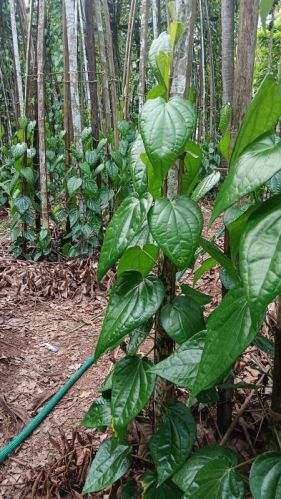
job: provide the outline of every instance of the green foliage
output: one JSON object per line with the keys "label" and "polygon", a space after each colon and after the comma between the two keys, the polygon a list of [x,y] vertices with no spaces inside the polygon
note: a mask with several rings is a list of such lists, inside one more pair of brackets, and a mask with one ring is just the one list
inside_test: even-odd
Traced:
{"label": "green foliage", "polygon": [[281,492],[281,454],[276,452],[268,452],[261,455],[256,458],[251,468],[249,481],[251,492],[253,496],[253,499],[276,499],[280,496]]}
{"label": "green foliage", "polygon": [[161,311],[160,320],[162,327],[166,332],[176,343],[181,344],[183,343],[196,333],[206,328],[201,307],[196,301],[186,296],[179,296],[174,299],[172,303],[164,306]]}

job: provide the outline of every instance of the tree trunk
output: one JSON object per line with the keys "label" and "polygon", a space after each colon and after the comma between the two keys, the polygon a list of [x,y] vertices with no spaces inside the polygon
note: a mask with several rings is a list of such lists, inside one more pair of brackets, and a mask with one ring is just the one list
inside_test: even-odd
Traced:
{"label": "tree trunk", "polygon": [[125,54],[123,74],[122,85],[123,94],[124,102],[124,108],[123,113],[125,120],[128,120],[129,112],[129,84],[130,80],[131,60],[131,54],[133,38],[135,17],[136,13],[137,4],[137,0],[132,0],[130,8],[128,23],[128,28],[127,33]]}
{"label": "tree trunk", "polygon": [[65,9],[67,29],[67,34],[69,58],[69,71],[70,89],[71,103],[72,119],[74,142],[77,150],[82,153],[83,150],[82,145],[81,133],[82,129],[81,122],[80,101],[79,94],[78,76],[77,53],[77,4],[76,0],[65,0]]}
{"label": "tree trunk", "polygon": [[40,180],[41,208],[41,226],[45,229],[49,230],[48,211],[48,201],[47,178],[46,150],[45,137],[45,108],[44,75],[44,40],[45,18],[45,0],[39,0],[38,5],[38,23],[37,46],[37,83],[38,105],[38,121],[39,143]]}
{"label": "tree trunk", "polygon": [[215,142],[216,128],[216,105],[215,82],[215,68],[214,64],[213,43],[211,29],[209,14],[208,7],[208,1],[204,0],[205,6],[205,12],[207,29],[208,39],[209,63],[209,80],[210,96],[209,119],[209,136],[210,142]]}
{"label": "tree trunk", "polygon": [[9,0],[10,14],[11,22],[11,26],[13,45],[13,53],[15,65],[17,91],[19,102],[19,108],[20,116],[24,116],[24,98],[21,72],[19,52],[16,21],[15,15],[14,0]]}
{"label": "tree trunk", "polygon": [[[84,90],[85,92],[86,108],[90,110],[90,98],[89,81],[87,81],[87,77],[86,76],[88,73],[88,62],[86,54],[86,47],[84,29],[84,20],[81,2],[83,0],[78,0],[78,11],[79,19],[80,33],[81,35],[80,40],[81,46],[81,50],[83,57],[83,64],[80,65],[84,68],[84,72],[81,73],[81,75],[85,75],[85,86]],[[81,78],[82,86],[83,88],[83,82],[84,78]]]}
{"label": "tree trunk", "polygon": [[161,11],[160,0],[152,0],[152,7],[153,27],[153,38],[156,39],[157,39],[160,34],[161,30]]}
{"label": "tree trunk", "polygon": [[1,64],[0,67],[0,80],[2,85],[4,101],[6,113],[7,129],[7,137],[10,142],[12,139],[12,132],[10,115],[9,108],[8,100],[6,90],[5,83],[1,67]]}
{"label": "tree trunk", "polygon": [[231,128],[232,138],[232,144],[234,143],[238,130],[245,112],[252,98],[252,90],[253,76],[255,57],[257,27],[259,11],[259,0],[253,0],[250,2],[247,0],[240,0],[239,24],[238,37],[237,52],[234,79],[233,112]]}
{"label": "tree trunk", "polygon": [[28,112],[28,108],[31,89],[31,80],[30,76],[31,60],[31,53],[32,31],[32,17],[34,0],[30,0],[30,7],[29,5],[30,12],[30,16],[28,26],[27,40],[26,53],[25,77],[25,84],[24,107],[24,112],[25,116],[29,116]]}
{"label": "tree trunk", "polygon": [[147,47],[147,42],[148,20],[149,12],[150,0],[143,0],[141,8],[141,16],[140,39],[140,47],[139,70],[139,83],[138,88],[139,108],[139,112],[141,114],[144,103],[145,90],[146,74]]}
{"label": "tree trunk", "polygon": [[95,0],[94,5],[94,12],[96,20],[98,35],[99,54],[100,62],[100,66],[102,69],[101,78],[102,76],[102,96],[104,116],[105,130],[106,135],[110,129],[111,125],[110,99],[109,94],[109,89],[107,67],[107,61],[106,56],[104,35],[102,19],[101,11],[101,7],[100,0]]}
{"label": "tree trunk", "polygon": [[96,70],[96,52],[94,35],[93,22],[93,4],[92,0],[85,0],[85,7],[86,29],[86,46],[88,61],[88,73],[90,96],[91,122],[93,142],[94,149],[98,146],[99,139],[99,128],[98,105],[97,75]]}
{"label": "tree trunk", "polygon": [[117,112],[118,106],[116,86],[116,80],[114,60],[113,53],[112,38],[110,22],[110,18],[108,6],[108,0],[103,0],[103,5],[105,21],[106,33],[107,47],[107,51],[109,63],[110,82],[111,98],[111,105],[112,121],[114,136],[114,144],[116,149],[118,148],[119,140],[118,136],[117,117]]}
{"label": "tree trunk", "polygon": [[202,115],[201,121],[202,125],[202,134],[198,137],[200,142],[205,142],[206,135],[205,131],[206,117],[206,83],[205,60],[205,53],[204,32],[204,28],[203,5],[203,0],[199,0],[200,24],[200,41],[201,63],[201,100],[200,107]]}
{"label": "tree trunk", "polygon": [[222,40],[222,88],[223,86],[222,104],[232,103],[233,93],[234,67],[234,0],[221,0],[221,18]]}
{"label": "tree trunk", "polygon": [[[175,0],[176,14],[176,18],[183,22],[185,29],[183,34],[176,46],[174,52],[171,95],[185,95],[189,86],[189,82],[191,71],[193,50],[189,45],[193,43],[194,21],[196,14],[196,0]],[[154,394],[154,426],[158,429],[163,417],[163,408],[169,401],[173,395],[173,385],[161,378],[157,378]],[[157,363],[170,355],[174,349],[174,344],[170,337],[163,330],[159,322],[159,314],[155,329],[155,352],[154,357],[155,363]],[[164,305],[171,302],[175,295],[176,267],[166,258],[164,258],[161,273],[161,278],[166,288],[166,296]],[[178,194],[180,188],[182,165],[182,158],[168,173],[166,194],[168,198],[172,198]]]}

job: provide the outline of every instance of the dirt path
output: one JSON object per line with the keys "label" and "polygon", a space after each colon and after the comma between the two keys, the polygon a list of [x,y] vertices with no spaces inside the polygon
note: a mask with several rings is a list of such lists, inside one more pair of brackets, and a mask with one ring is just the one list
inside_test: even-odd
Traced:
{"label": "dirt path", "polygon": [[[32,418],[45,402],[47,397],[57,391],[93,352],[94,345],[101,327],[103,312],[106,304],[105,293],[97,291],[95,298],[84,298],[81,303],[76,303],[71,299],[55,299],[43,300],[32,297],[18,298],[14,286],[1,288],[0,296],[0,392],[2,403],[0,407],[0,448],[8,443],[16,434],[28,419]],[[83,377],[79,380],[34,433],[0,468],[0,498],[14,498],[16,489],[11,484],[22,483],[28,469],[45,464],[56,452],[49,440],[49,435],[57,440],[60,428],[68,437],[74,427],[79,426],[81,419],[90,405],[95,395],[95,389],[99,386],[110,367],[110,362],[106,359],[99,362],[99,367],[91,367]],[[55,353],[46,349],[42,344],[46,342],[59,347],[59,351]]]}

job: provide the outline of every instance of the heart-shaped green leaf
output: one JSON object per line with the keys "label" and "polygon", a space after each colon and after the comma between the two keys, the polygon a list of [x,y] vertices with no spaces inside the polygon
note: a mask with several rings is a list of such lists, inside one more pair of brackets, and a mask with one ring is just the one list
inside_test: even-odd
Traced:
{"label": "heart-shaped green leaf", "polygon": [[252,192],[261,186],[275,174],[280,168],[281,146],[281,138],[273,134],[266,134],[259,138],[245,149],[245,150],[233,165],[219,191],[211,218],[212,223],[217,217],[217,216],[244,196]]}
{"label": "heart-shaped green leaf", "polygon": [[140,129],[146,152],[157,175],[164,177],[170,168],[183,150],[186,142],[191,136],[195,124],[196,116],[195,111],[191,103],[182,97],[176,95],[167,102],[161,97],[147,101],[144,106],[140,119]]}
{"label": "heart-shaped green leaf", "polygon": [[201,306],[195,301],[193,299],[186,296],[179,296],[174,299],[172,303],[164,306],[161,310],[160,321],[163,328],[166,332],[176,343],[181,344],[188,340],[192,336],[196,333],[203,330],[205,327],[205,323]]}
{"label": "heart-shaped green leaf", "polygon": [[88,472],[82,494],[90,493],[100,491],[115,482],[127,472],[131,463],[131,459],[132,447],[124,445],[116,445],[112,438],[110,438],[103,442],[98,451],[92,463]]}
{"label": "heart-shaped green leaf", "polygon": [[166,256],[180,269],[185,269],[193,258],[199,240],[203,225],[203,218],[199,207],[189,198],[185,196],[178,196],[172,200],[165,198],[157,200],[149,212],[148,219],[150,230],[154,238]]}
{"label": "heart-shaped green leaf", "polygon": [[279,499],[281,496],[281,454],[276,452],[268,452],[261,455],[256,458],[251,468],[249,480],[250,489],[254,499]]}
{"label": "heart-shaped green leaf", "polygon": [[[277,82],[272,75],[267,75],[261,84],[246,113],[242,121],[234,147],[231,159],[231,169],[234,164],[240,155],[250,143],[254,142],[257,138],[267,132],[273,131],[277,121],[281,113],[281,87],[280,82]],[[270,0],[264,0],[267,2]]]}
{"label": "heart-shaped green leaf", "polygon": [[173,478],[173,481],[185,492],[183,498],[186,499],[201,499],[205,497],[215,499],[244,499],[244,487],[242,478],[234,468],[236,461],[235,455],[229,449],[217,446],[198,450],[185,464]]}
{"label": "heart-shaped green leaf", "polygon": [[124,272],[129,270],[133,270],[141,273],[145,277],[152,269],[157,261],[159,249],[155,245],[151,244],[147,244],[142,247],[137,246],[128,248],[122,256],[119,263],[117,274],[119,276]]}
{"label": "heart-shaped green leaf", "polygon": [[201,448],[194,453],[175,474],[172,479],[174,483],[184,491],[188,492],[191,486],[193,490],[192,484],[194,479],[199,471],[207,464],[215,459],[220,458],[226,458],[230,465],[236,466],[237,462],[237,457],[235,453],[230,449],[222,446],[216,445]]}
{"label": "heart-shaped green leaf", "polygon": [[146,221],[147,213],[150,207],[152,200],[151,196],[148,194],[141,198],[133,194],[126,198],[115,212],[112,219],[109,224],[106,233],[100,255],[99,264],[97,274],[98,280],[101,280],[111,266],[117,261],[134,237],[140,230],[142,226]]}
{"label": "heart-shaped green leaf", "polygon": [[131,148],[130,157],[130,165],[131,171],[134,190],[140,195],[144,194],[148,191],[147,184],[147,175],[146,166],[141,159],[140,155],[146,152],[144,146],[142,139],[139,134],[136,139]]}
{"label": "heart-shaped green leaf", "polygon": [[240,271],[251,313],[252,318],[255,323],[265,311],[266,307],[281,291],[281,283],[280,279],[281,267],[281,196],[277,196],[269,200],[260,207],[250,218],[242,237],[240,247]]}
{"label": "heart-shaped green leaf", "polygon": [[187,407],[180,402],[174,401],[167,406],[163,422],[160,426],[159,430],[152,436],[149,442],[149,449],[157,471],[158,480],[158,484],[161,484],[175,473],[185,461],[189,455],[195,440],[196,432],[196,425],[193,416]]}
{"label": "heart-shaped green leaf", "polygon": [[81,422],[81,425],[90,428],[94,428],[101,429],[110,425],[112,421],[111,410],[111,404],[110,399],[100,396],[93,403]]}
{"label": "heart-shaped green leaf", "polygon": [[244,289],[239,287],[231,289],[225,296],[219,306],[210,316],[207,323],[207,333],[205,345],[192,393],[193,397],[210,386],[226,372],[237,358],[251,343],[255,337],[258,331],[258,325],[254,328],[251,321],[250,311],[245,294]]}
{"label": "heart-shaped green leaf", "polygon": [[160,279],[152,274],[144,279],[138,272],[126,272],[118,278],[111,292],[109,301],[105,316],[101,333],[96,348],[95,355],[96,361],[106,350],[116,348],[123,338],[154,315],[160,306],[163,300],[165,292],[164,287]]}
{"label": "heart-shaped green leaf", "polygon": [[214,172],[204,178],[196,187],[193,192],[191,196],[191,199],[196,202],[197,202],[202,198],[212,189],[216,186],[220,179],[220,172]]}
{"label": "heart-shaped green leaf", "polygon": [[82,179],[79,177],[75,177],[73,176],[67,180],[67,188],[69,196],[71,196],[81,187],[82,183]]}
{"label": "heart-shaped green leaf", "polygon": [[116,428],[124,427],[144,408],[150,397],[154,388],[155,376],[151,371],[152,363],[149,359],[136,356],[127,356],[116,364],[114,370],[112,384],[112,393],[111,402],[113,421],[113,427]]}
{"label": "heart-shaped green leaf", "polygon": [[142,499],[182,499],[182,493],[180,489],[170,480],[165,481],[164,483],[159,486],[157,482],[157,477],[155,473],[151,470],[146,470],[142,476],[140,481],[143,487]]}
{"label": "heart-shaped green leaf", "polygon": [[206,335],[206,331],[201,331],[184,343],[168,357],[154,366],[152,371],[156,374],[164,378],[181,387],[192,389],[194,382],[196,378],[205,343]]}

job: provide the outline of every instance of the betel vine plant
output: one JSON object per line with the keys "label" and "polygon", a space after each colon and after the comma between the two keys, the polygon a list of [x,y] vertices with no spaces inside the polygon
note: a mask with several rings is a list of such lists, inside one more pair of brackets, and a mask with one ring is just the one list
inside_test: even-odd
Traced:
{"label": "betel vine plant", "polygon": [[[186,193],[188,182],[183,185],[181,194],[171,199],[161,195],[158,188],[179,156],[196,158],[191,153],[190,139],[195,123],[195,112],[190,102],[182,97],[157,97],[147,101],[140,118],[140,135],[133,150],[132,158],[136,191],[125,199],[115,213],[108,227],[101,252],[97,277],[101,280],[111,266],[119,260],[116,281],[111,291],[102,329],[95,351],[96,361],[106,352],[115,348],[129,337],[125,356],[117,362],[100,389],[102,395],[92,405],[82,424],[99,429],[112,426],[112,437],[103,442],[94,459],[88,473],[83,493],[97,492],[116,482],[128,472],[133,461],[135,443],[130,441],[128,427],[150,401],[158,377],[190,390],[188,405],[173,399],[163,411],[163,420],[149,440],[146,456],[147,469],[141,477],[142,493],[136,480],[124,480],[115,496],[151,498],[240,499],[245,498],[244,479],[241,474],[236,453],[223,446],[210,446],[191,453],[196,434],[195,422],[189,408],[198,401],[216,403],[217,389],[229,375],[234,362],[249,345],[256,340],[268,305],[281,293],[280,269],[281,265],[281,195],[276,193],[281,162],[281,139],[273,133],[281,111],[280,85],[268,76],[250,105],[239,130],[230,160],[230,171],[217,196],[211,222],[224,211],[230,242],[231,257],[225,256],[212,241],[201,238],[203,220],[198,203],[198,186]],[[207,251],[213,259],[224,267],[224,277],[230,288],[219,305],[210,315],[205,323],[201,307],[209,298],[189,286],[182,286],[182,294],[164,306],[166,289],[160,278],[152,272],[159,254],[163,253],[179,270],[194,266],[197,254]],[[267,452],[254,460],[248,479],[253,499],[277,499],[280,495],[281,452]],[[149,334],[154,314],[159,315],[162,327],[172,340],[179,345],[167,358],[156,364],[137,350]],[[275,374],[273,389],[273,409],[281,414],[280,388]],[[189,159],[184,160],[187,176],[192,170]]]}

